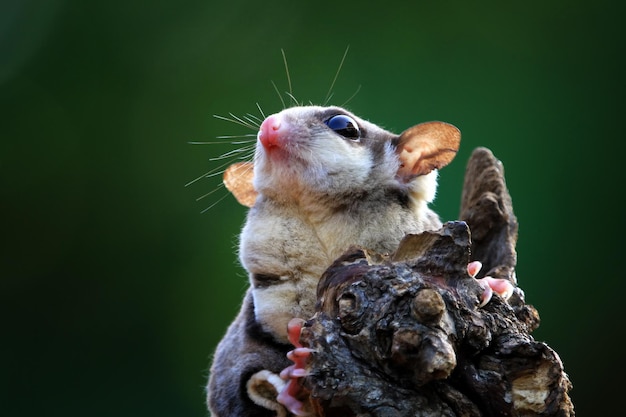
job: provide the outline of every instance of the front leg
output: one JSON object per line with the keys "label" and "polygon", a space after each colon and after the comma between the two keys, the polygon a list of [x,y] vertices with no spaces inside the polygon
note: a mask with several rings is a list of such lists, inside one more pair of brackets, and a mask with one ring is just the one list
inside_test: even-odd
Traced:
{"label": "front leg", "polygon": [[299,340],[301,331],[304,324],[304,320],[295,318],[288,323],[288,336],[290,341],[296,348],[287,353],[287,358],[294,362],[280,373],[281,378],[288,381],[286,385],[278,396],[278,402],[282,404],[293,414],[297,416],[304,416],[311,415],[311,412],[307,406],[306,400],[308,393],[305,388],[301,385],[299,378],[306,377],[308,373],[305,368],[306,361],[313,351],[312,349],[302,347]]}

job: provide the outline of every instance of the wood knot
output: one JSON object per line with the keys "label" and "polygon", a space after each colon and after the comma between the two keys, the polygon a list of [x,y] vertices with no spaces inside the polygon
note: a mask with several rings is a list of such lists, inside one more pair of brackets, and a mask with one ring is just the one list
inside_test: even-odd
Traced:
{"label": "wood knot", "polygon": [[417,292],[412,302],[411,311],[414,318],[420,323],[427,325],[432,325],[437,323],[440,321],[445,310],[445,304],[443,299],[437,291],[428,287]]}

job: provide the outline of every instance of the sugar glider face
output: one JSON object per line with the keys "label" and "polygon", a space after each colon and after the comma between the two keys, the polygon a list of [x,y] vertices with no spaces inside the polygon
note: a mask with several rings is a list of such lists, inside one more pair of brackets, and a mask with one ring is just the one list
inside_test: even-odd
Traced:
{"label": "sugar glider face", "polygon": [[396,135],[360,118],[340,107],[305,106],[288,108],[265,119],[259,130],[254,163],[242,162],[231,165],[224,173],[224,183],[241,204],[252,208],[259,194],[268,198],[288,204],[300,202],[305,195],[308,202],[331,202],[335,206],[349,206],[367,195],[372,196],[388,193],[405,196],[418,212],[435,197],[437,170],[451,162],[458,149],[461,135],[457,128],[449,124],[437,121],[418,124]]}
{"label": "sugar glider face", "polygon": [[371,186],[381,187],[380,181],[372,181],[372,176],[391,179],[395,177],[399,164],[391,141],[396,136],[362,119],[339,107],[326,107],[308,106],[306,107],[293,107],[267,117],[260,127],[254,164],[254,187],[259,193],[267,195],[291,193],[314,192],[326,194],[341,194],[355,190],[365,191]]}

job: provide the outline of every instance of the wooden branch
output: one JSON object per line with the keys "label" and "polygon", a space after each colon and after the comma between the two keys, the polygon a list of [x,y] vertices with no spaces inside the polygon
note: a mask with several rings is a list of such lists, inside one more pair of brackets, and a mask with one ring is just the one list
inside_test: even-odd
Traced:
{"label": "wooden branch", "polygon": [[300,339],[301,345],[314,349],[306,365],[309,375],[301,382],[310,396],[310,407],[320,416],[571,416],[575,413],[567,392],[571,386],[558,355],[548,345],[534,340],[530,334],[539,324],[538,311],[525,303],[523,291],[518,287],[507,302],[496,295],[485,307],[478,307],[482,288],[467,273],[467,263],[474,259],[482,261],[485,274],[515,281],[517,223],[504,179],[502,164],[485,148],[479,148],[472,154],[466,170],[460,221],[447,223],[439,231],[407,236],[394,255],[387,257],[355,248],[336,261],[325,273],[319,284],[317,313],[303,327]]}

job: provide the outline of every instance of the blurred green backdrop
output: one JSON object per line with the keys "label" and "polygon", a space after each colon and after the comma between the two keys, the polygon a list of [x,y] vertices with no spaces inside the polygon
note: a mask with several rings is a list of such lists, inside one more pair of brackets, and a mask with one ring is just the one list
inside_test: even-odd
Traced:
{"label": "blurred green backdrop", "polygon": [[[618,228],[623,222],[622,104],[624,95],[624,3],[605,1],[445,2],[360,2],[147,1],[5,0],[0,5],[0,158],[2,249],[0,256],[0,413],[4,416],[206,416],[203,388],[211,353],[238,308],[247,281],[234,252],[245,211],[222,189],[196,202],[196,198],[218,187],[219,177],[184,185],[220,164],[209,159],[234,147],[190,145],[189,141],[209,141],[220,135],[252,133],[211,115],[258,113],[256,102],[269,114],[282,107],[271,81],[282,91],[288,90],[280,49],[286,52],[296,98],[322,103],[347,45],[351,48],[334,90],[333,104],[341,104],[362,86],[347,107],[360,115],[397,132],[418,122],[437,119],[455,123],[463,132],[462,148],[456,160],[442,171],[436,209],[446,221],[457,217],[465,161],[475,146],[487,146],[503,161],[520,226],[518,277],[529,302],[537,307],[543,320],[535,335],[559,352],[574,385],[572,396],[579,415],[613,414],[622,389],[611,382],[624,372],[622,351],[624,278],[618,266],[625,247]],[[200,211],[226,196],[205,214]]]}

